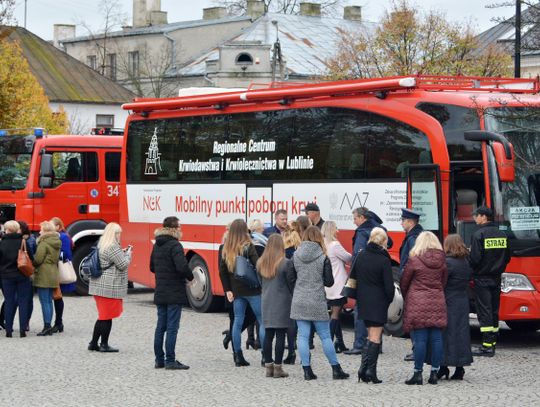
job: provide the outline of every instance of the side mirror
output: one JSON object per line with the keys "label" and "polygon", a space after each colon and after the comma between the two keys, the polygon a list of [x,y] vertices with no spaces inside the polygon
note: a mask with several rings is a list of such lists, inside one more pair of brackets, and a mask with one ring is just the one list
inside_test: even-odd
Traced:
{"label": "side mirror", "polygon": [[39,183],[39,188],[52,188],[52,182],[54,174],[53,173],[53,166],[52,155],[50,154],[43,153],[41,156],[40,172]]}
{"label": "side mirror", "polygon": [[464,133],[465,140],[483,142],[492,141],[492,147],[500,179],[503,182],[513,182],[515,178],[514,158],[515,158],[513,146],[505,137],[499,134],[491,132],[478,130],[468,131]]}

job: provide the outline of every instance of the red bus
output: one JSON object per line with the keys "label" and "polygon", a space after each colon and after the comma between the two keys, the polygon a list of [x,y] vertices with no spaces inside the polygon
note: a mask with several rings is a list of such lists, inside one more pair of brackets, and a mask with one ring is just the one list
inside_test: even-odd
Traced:
{"label": "red bus", "polygon": [[[107,223],[113,221],[118,221],[120,164],[122,136],[104,136],[44,135],[42,129],[36,129],[35,134],[13,130],[0,130],[0,224],[10,220],[23,220],[27,222],[32,232],[40,231],[39,223],[57,216],[62,219],[74,243],[73,262],[76,269],[93,244],[97,241]],[[81,294],[87,293],[87,284],[79,279],[76,290]]]}
{"label": "red bus", "polygon": [[400,209],[406,205],[422,212],[421,224],[442,238],[451,233],[460,233],[468,243],[475,228],[471,213],[476,206],[486,204],[494,210],[499,227],[508,232],[513,258],[503,279],[501,317],[511,328],[535,329],[540,327],[540,268],[536,265],[540,255],[540,146],[539,81],[519,79],[416,76],[300,85],[164,99],[139,99],[123,106],[132,111],[127,121],[121,177],[120,218],[126,240],[135,247],[130,279],[148,286],[155,284],[148,265],[154,230],[165,216],[177,215],[183,225],[183,244],[197,280],[188,292],[191,304],[197,311],[208,311],[222,299],[223,292],[218,275],[217,252],[226,225],[235,218],[259,219],[270,225],[275,209],[286,208],[290,219],[298,217],[307,202],[317,202],[323,218],[336,221],[340,230],[340,241],[350,250],[354,228],[351,211],[364,205],[379,215],[395,243],[390,253],[397,267],[399,260],[398,250],[405,234],[400,225]]}

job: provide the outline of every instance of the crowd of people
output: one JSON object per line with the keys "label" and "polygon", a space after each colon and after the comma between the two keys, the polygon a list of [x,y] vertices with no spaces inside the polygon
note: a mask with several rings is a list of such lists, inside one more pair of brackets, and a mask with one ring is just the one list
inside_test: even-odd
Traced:
{"label": "crowd of people", "polygon": [[[395,281],[399,283],[404,299],[403,329],[410,334],[413,352],[408,358],[414,361],[413,375],[405,384],[422,385],[424,364],[431,365],[428,383],[436,385],[441,378],[462,380],[474,356],[494,356],[498,330],[498,301],[501,275],[509,260],[504,234],[492,222],[492,211],[482,206],[473,215],[479,228],[473,236],[470,251],[459,235],[450,234],[441,245],[438,236],[419,225],[420,214],[409,209],[402,209],[402,226],[406,234],[400,249],[398,270],[388,251],[393,243],[379,217],[366,207],[353,210],[353,220],[356,227],[352,243],[353,252],[349,253],[338,240],[339,230],[335,222],[322,219],[318,205],[310,202],[305,208],[306,215],[289,222],[286,210],[279,210],[274,214],[275,224],[265,229],[261,221],[255,220],[248,225],[243,219],[237,219],[228,226],[219,249],[219,273],[229,311],[229,327],[224,332],[224,348],[231,347],[235,367],[250,366],[242,351],[242,331],[252,332],[245,345],[261,350],[261,362],[267,377],[278,378],[288,377],[283,364],[294,365],[298,350],[305,380],[318,379],[312,368],[313,339],[316,333],[335,380],[347,379],[350,375],[342,370],[337,354],[362,355],[357,375],[358,381],[380,384],[377,369],[379,356],[382,352],[382,334],[396,290]],[[35,239],[24,221],[9,221],[4,224],[4,234],[0,242],[0,274],[5,301],[1,318],[7,337],[13,337],[14,319],[18,307],[20,336],[26,337],[33,309],[33,293],[37,292],[43,315],[43,328],[37,336],[47,336],[64,331],[62,293],[74,291],[74,283],[59,285],[59,263],[72,260],[72,243],[60,218],[40,223],[39,237]],[[181,243],[182,235],[179,219],[173,216],[164,219],[162,226],[155,231],[155,242],[148,265],[156,280],[154,300],[157,310],[157,322],[154,339],[155,368],[185,370],[190,368],[176,359],[175,349],[182,309],[187,303],[187,287],[194,279]],[[109,222],[97,245],[101,274],[89,279],[89,292],[94,298],[98,314],[88,351],[119,352],[108,343],[113,320],[121,315],[128,285],[127,271],[131,261],[132,247],[121,248],[121,226]],[[468,287],[472,278],[476,293],[477,311],[483,337],[481,348],[473,352],[470,344]],[[348,298],[355,298],[355,338],[351,349],[346,348],[339,316]],[[35,268],[33,276],[28,278],[19,271],[18,254],[21,249],[26,250]],[[497,239],[497,244],[484,244],[489,239]],[[448,367],[456,367],[452,377]]]}

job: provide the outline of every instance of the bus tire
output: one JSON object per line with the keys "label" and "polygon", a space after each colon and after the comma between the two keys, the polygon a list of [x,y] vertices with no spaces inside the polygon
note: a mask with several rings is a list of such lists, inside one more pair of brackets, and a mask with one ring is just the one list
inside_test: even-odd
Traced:
{"label": "bus tire", "polygon": [[89,286],[87,281],[81,277],[79,270],[80,263],[89,253],[91,248],[95,245],[95,241],[86,241],[76,247],[73,254],[73,258],[72,262],[77,276],[76,289],[76,293],[79,295],[84,296],[88,295]]}
{"label": "bus tire", "polygon": [[534,332],[540,329],[540,321],[526,321],[514,320],[512,321],[505,321],[505,322],[508,326],[508,327],[514,331],[521,332]]}
{"label": "bus tire", "polygon": [[197,255],[194,255],[189,262],[189,266],[194,276],[193,283],[187,287],[187,296],[192,309],[198,312],[209,312],[214,310],[218,306],[221,297],[213,296],[212,291],[210,276],[207,265],[201,257]]}

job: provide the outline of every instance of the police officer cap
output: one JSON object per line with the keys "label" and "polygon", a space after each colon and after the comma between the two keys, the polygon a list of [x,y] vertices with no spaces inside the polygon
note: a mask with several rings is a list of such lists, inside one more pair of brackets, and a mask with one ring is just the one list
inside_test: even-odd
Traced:
{"label": "police officer cap", "polygon": [[493,211],[489,208],[485,206],[479,206],[473,213],[473,215],[484,215],[489,218],[491,218],[493,215]]}
{"label": "police officer cap", "polygon": [[421,215],[419,213],[407,208],[403,208],[401,209],[402,213],[402,219],[408,219],[419,220]]}
{"label": "police officer cap", "polygon": [[304,211],[304,212],[313,211],[320,212],[320,209],[316,203],[309,203],[305,206]]}

